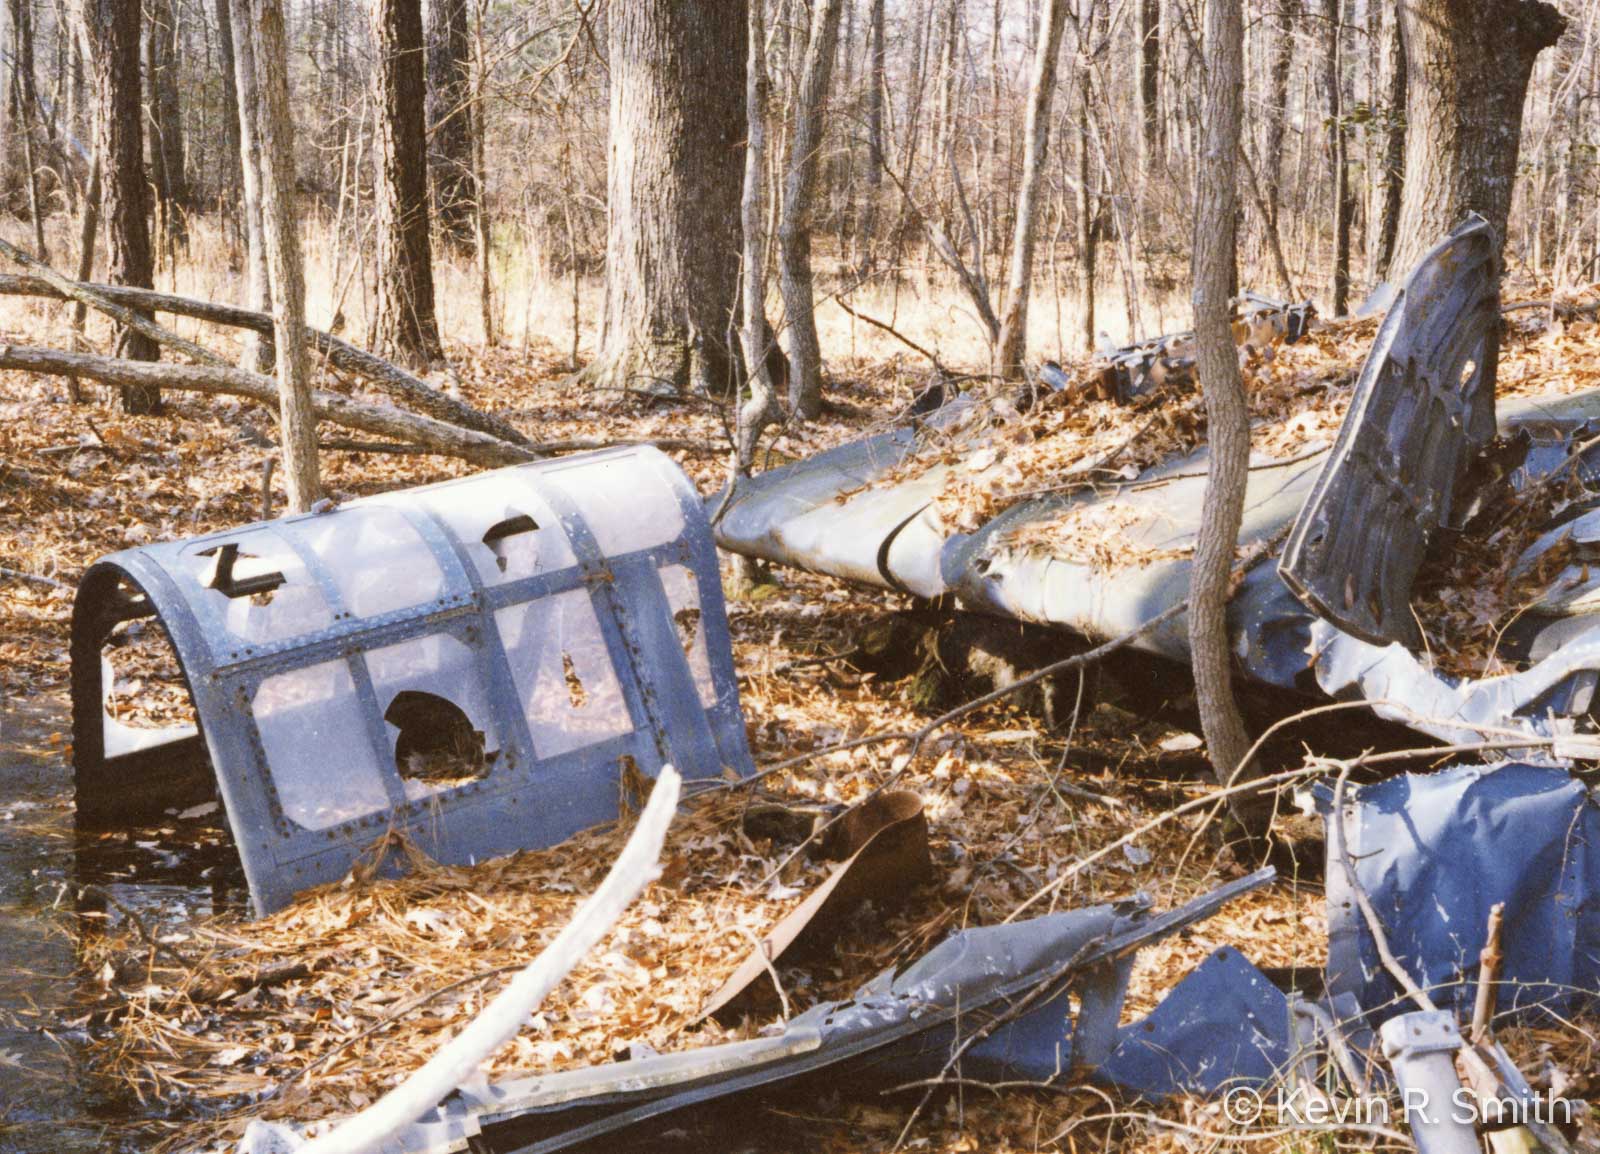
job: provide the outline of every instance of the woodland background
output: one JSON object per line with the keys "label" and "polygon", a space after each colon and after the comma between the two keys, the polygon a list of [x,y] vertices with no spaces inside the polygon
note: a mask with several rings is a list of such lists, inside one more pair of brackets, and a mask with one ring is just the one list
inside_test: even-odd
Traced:
{"label": "woodland background", "polygon": [[[606,0],[420,1],[289,0],[284,4],[296,174],[304,223],[309,322],[376,346],[380,263],[375,162],[386,127],[377,66],[387,50],[425,57],[425,91],[405,91],[405,107],[425,110],[437,324],[450,341],[551,342],[578,366],[598,351],[607,232],[608,60]],[[835,296],[888,323],[953,366],[986,364],[992,337],[930,233],[930,223],[986,287],[1005,283],[1042,0],[764,0],[770,83],[765,244],[776,249],[814,9],[836,19],[814,184],[807,192],[820,325],[829,352],[891,351],[900,345],[836,307]],[[1028,347],[1036,357],[1149,336],[1187,323],[1186,278],[1193,227],[1203,65],[1199,5],[1177,0],[1069,0],[1037,220],[1038,254]],[[1375,0],[1246,3],[1240,283],[1277,295],[1310,296],[1334,316],[1388,272],[1404,136],[1405,73],[1394,5]],[[157,286],[217,300],[246,300],[245,236],[232,24],[227,0],[150,0],[100,5],[138,23],[142,135]],[[5,0],[3,203],[15,236],[68,272],[77,264],[97,92],[77,28],[77,0]],[[1565,286],[1591,280],[1600,250],[1600,186],[1593,164],[1600,125],[1593,3],[1562,0],[1566,31],[1533,65],[1507,253],[1512,269]],[[690,4],[715,24],[741,25],[743,4]],[[1269,253],[1269,223],[1280,237],[1288,285]],[[387,25],[372,9],[416,11]],[[1350,288],[1336,287],[1346,259]],[[90,267],[105,277],[103,250]],[[479,231],[488,259],[477,267]]]}
{"label": "woodland background", "polygon": [[[0,676],[7,699],[39,706],[27,753],[46,784],[23,814],[25,876],[70,882],[71,770],[63,697],[73,584],[99,555],[499,464],[629,439],[660,443],[708,494],[745,469],[792,460],[884,426],[929,385],[979,386],[1189,325],[1198,282],[1314,301],[1330,321],[1407,268],[1470,207],[1503,229],[1508,286],[1541,299],[1592,297],[1600,254],[1600,80],[1593,0],[1031,0],[0,0],[0,504]],[[75,1088],[57,1120],[21,1119],[17,1146],[102,1149],[114,1128],[132,1148],[226,1146],[255,1112],[298,1121],[357,1110],[459,1028],[494,990],[478,979],[527,960],[614,856],[621,834],[606,829],[515,860],[327,888],[277,917],[253,921],[222,900],[151,912],[169,954],[160,960],[127,925],[85,920],[42,889],[1,929],[30,950],[18,996],[0,971],[0,1041],[82,1031],[27,1058],[59,1073],[27,1085],[99,1086],[110,1105],[91,1119]],[[1199,727],[1185,671],[1165,669],[1173,711],[1130,710],[1079,682],[1064,730],[1001,702],[902,756],[888,745],[928,721],[930,698],[840,660],[892,629],[897,597],[779,570],[729,612],[752,749],[786,799],[832,805],[862,798],[917,757],[939,879],[897,912],[849,934],[795,1005],[847,994],[872,972],[916,957],[953,927],[1005,918],[1045,887],[1075,905],[1149,889],[1170,905],[1253,864],[1198,808],[1248,735],[1219,705]],[[821,869],[744,835],[732,800],[685,816],[669,845],[671,872],[495,1071],[602,1063],[636,1040],[666,1051],[754,1034],[696,1022],[704,998]],[[952,1099],[907,1131],[909,1108],[861,1101],[763,1119],[777,1148],[1173,1148],[1221,1124],[1200,1102],[1129,1112],[1079,1088]],[[1142,958],[1132,990],[1141,1009],[1216,946],[1234,945],[1262,964],[1316,968],[1326,948],[1313,846],[1289,881]],[[1377,325],[1330,325],[1252,376],[1251,404],[1326,410],[1306,427],[1332,435]],[[1508,318],[1501,385],[1587,387],[1600,377],[1600,330],[1550,309]],[[275,314],[237,337],[161,307],[165,341],[41,289],[39,261],[63,275]],[[1210,657],[1195,661],[1200,698],[1226,706],[1228,650],[1219,619],[1236,541],[1213,531]],[[430,416],[353,433],[293,419],[308,385],[342,414],[398,396]],[[1597,1031],[1589,1024],[1510,1040],[1566,1070],[1594,1072]],[[207,974],[246,975],[292,957],[308,976],[223,1004],[198,995]],[[1210,295],[1223,368],[1232,365],[1239,496],[1250,431],[1221,292]],[[307,325],[350,343],[312,365],[259,338]],[[1164,427],[1143,450],[1189,449],[1204,421],[1193,394],[1174,395],[1183,437]],[[1482,642],[1518,608],[1459,604],[1450,628]],[[1292,766],[1323,736],[1288,729],[1259,761]],[[1514,551],[1470,559],[1464,587],[1503,583]],[[1123,440],[1128,413],[1100,400],[1071,415]],[[181,676],[136,678],[184,703]],[[1227,382],[1201,362],[1207,402]],[[13,1126],[0,1100],[0,1149]]]}

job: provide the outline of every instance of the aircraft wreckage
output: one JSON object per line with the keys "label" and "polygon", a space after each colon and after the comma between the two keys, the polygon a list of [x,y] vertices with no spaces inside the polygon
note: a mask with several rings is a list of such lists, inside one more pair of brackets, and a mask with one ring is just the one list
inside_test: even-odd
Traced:
{"label": "aircraft wreckage", "polygon": [[[1331,442],[1280,440],[1253,455],[1240,546],[1249,557],[1228,617],[1241,669],[1265,685],[1368,701],[1376,712],[1446,741],[1470,741],[1487,727],[1564,741],[1543,764],[1468,765],[1308,796],[1327,824],[1329,954],[1322,975],[1269,974],[1225,947],[1183,978],[1144,1020],[1120,1024],[1134,954],[1274,879],[1268,868],[1160,914],[1143,898],[955,932],[918,961],[748,1041],[488,1084],[476,1077],[411,1112],[373,1149],[428,1154],[462,1150],[540,1152],[655,1132],[695,1111],[843,1084],[877,1089],[946,1079],[1050,1085],[1087,1077],[1144,1099],[1276,1086],[1453,1093],[1465,1083],[1481,1096],[1533,1106],[1538,1094],[1493,1039],[1491,1022],[1559,1020],[1600,1000],[1600,814],[1591,790],[1553,760],[1593,745],[1592,697],[1600,675],[1599,580],[1586,563],[1600,536],[1600,392],[1495,401],[1500,314],[1496,239],[1473,220],[1432,249],[1393,298]],[[708,512],[680,471],[654,450],[635,449],[530,465],[107,558],[85,575],[74,613],[73,680],[80,823],[130,821],[129,781],[155,806],[207,784],[173,771],[210,765],[259,911],[346,871],[376,835],[397,826],[447,862],[552,843],[617,813],[619,791],[676,763],[690,780],[750,773]],[[1050,365],[1025,398],[956,398],[905,426],[763,474],[710,501],[723,548],[962,608],[1111,640],[1181,604],[1206,481],[1204,447],[1138,466],[1118,459],[1135,435],[1030,490],[1007,478],[1007,448],[1025,443],[1032,408],[1074,404],[1071,379]],[[1499,644],[1518,669],[1498,676],[1452,677],[1429,660],[1410,601],[1427,558],[1471,522],[1537,492],[1548,524],[1511,567],[1548,578]],[[779,926],[703,1012],[725,1014],[778,955],[879,883],[900,885],[929,868],[920,799],[885,794],[833,876]],[[110,711],[118,632],[154,616],[172,640],[196,714],[196,726],[131,732]],[[1089,385],[1120,406],[1155,406],[1193,367],[1183,336],[1142,344],[1105,363]],[[1305,334],[1310,308],[1244,299],[1237,331],[1250,356]],[[1477,1131],[1450,1114],[1407,1118],[1421,1149],[1461,1154],[1479,1150]],[[1176,614],[1135,643],[1176,662],[1187,659],[1186,629]],[[253,1123],[245,1150],[299,1150],[306,1129]],[[1071,541],[1074,527],[1109,526],[1122,554],[1110,560]],[[1550,1151],[1577,1149],[1559,1129],[1530,1120],[1527,1134]],[[1005,499],[949,502],[940,496],[992,493],[997,477]]]}
{"label": "aircraft wreckage", "polygon": [[[1252,454],[1240,546],[1263,556],[1244,573],[1228,614],[1240,669],[1258,682],[1319,695],[1367,698],[1377,713],[1445,741],[1473,741],[1485,726],[1509,726],[1545,737],[1594,729],[1588,714],[1600,669],[1600,572],[1590,573],[1588,555],[1600,539],[1600,499],[1582,494],[1554,504],[1548,529],[1517,561],[1515,572],[1535,569],[1560,545],[1565,562],[1501,640],[1499,654],[1524,668],[1498,676],[1456,678],[1434,667],[1421,647],[1409,598],[1426,553],[1471,519],[1524,492],[1600,481],[1600,392],[1512,398],[1495,408],[1500,320],[1496,247],[1488,225],[1473,221],[1431,249],[1393,299],[1355,386],[1346,418],[1331,445],[1298,438]],[[1098,642],[1126,635],[1185,600],[1206,482],[1206,447],[1136,469],[1106,458],[1086,461],[974,524],[963,524],[962,502],[939,499],[1002,484],[1011,448],[1026,439],[1033,406],[1071,403],[1066,375],[1047,365],[1039,388],[1017,401],[957,397],[922,419],[740,482],[716,527],[718,545],[731,551],[996,616],[1061,628]],[[1135,404],[1193,365],[1177,339],[1165,338],[1115,356],[1090,384]],[[1180,613],[1137,638],[1135,646],[1179,662],[1188,661],[1187,624]],[[1084,548],[1075,526],[1113,537],[1122,557],[1110,559]],[[1247,342],[1267,311],[1258,298],[1247,298],[1239,327]],[[1285,340],[1304,331],[1304,306],[1277,311]],[[1477,489],[1479,459],[1492,451],[1494,469]],[[1269,556],[1288,533],[1281,560]]]}

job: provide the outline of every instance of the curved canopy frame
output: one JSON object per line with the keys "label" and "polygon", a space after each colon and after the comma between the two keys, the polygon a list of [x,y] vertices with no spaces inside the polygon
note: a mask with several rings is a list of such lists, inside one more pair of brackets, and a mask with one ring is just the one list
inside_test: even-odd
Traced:
{"label": "curved canopy frame", "polygon": [[[751,773],[715,549],[700,497],[678,467],[653,447],[632,447],[519,466],[201,537],[128,550],[105,558],[85,574],[74,607],[72,648],[75,755],[80,825],[126,826],[140,809],[172,798],[161,786],[184,765],[210,760],[258,913],[279,908],[307,886],[338,879],[386,830],[400,830],[437,861],[464,863],[519,849],[548,846],[618,815],[619,797],[635,792],[669,760],[688,779]],[[195,707],[199,729],[133,730],[107,718],[105,643],[120,622],[154,616],[170,637]]]}

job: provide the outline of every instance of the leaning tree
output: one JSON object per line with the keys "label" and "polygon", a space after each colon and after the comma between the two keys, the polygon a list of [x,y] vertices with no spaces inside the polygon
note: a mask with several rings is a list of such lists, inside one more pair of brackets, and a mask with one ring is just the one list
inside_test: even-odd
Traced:
{"label": "leaning tree", "polygon": [[1391,270],[1402,277],[1439,238],[1471,211],[1481,214],[1504,241],[1516,174],[1524,101],[1536,56],[1558,40],[1567,23],[1554,6],[1541,0],[1404,0],[1400,8],[1406,74],[1406,157],[1401,210]]}
{"label": "leaning tree", "polygon": [[584,376],[597,387],[661,392],[724,391],[737,381],[737,357],[729,343],[739,286],[741,172],[745,131],[746,0],[677,0],[673,3],[613,4],[608,22],[610,92],[606,296],[600,352]]}

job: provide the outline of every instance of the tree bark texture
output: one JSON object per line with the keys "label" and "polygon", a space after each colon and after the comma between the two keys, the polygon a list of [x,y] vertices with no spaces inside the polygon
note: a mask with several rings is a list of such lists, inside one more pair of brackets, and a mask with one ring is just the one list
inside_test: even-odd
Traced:
{"label": "tree bark texture", "polygon": [[[77,278],[80,282],[88,280],[93,276],[95,242],[99,229],[101,211],[103,171],[98,151],[93,157],[81,208]],[[86,305],[80,301],[74,303],[71,326],[73,351],[77,351],[77,347],[82,335],[86,318]]]}
{"label": "tree bark texture", "polygon": [[764,262],[764,198],[763,179],[766,161],[766,114],[770,87],[765,65],[765,38],[762,0],[753,0],[748,6],[749,48],[746,87],[747,121],[748,125],[741,207],[743,293],[740,339],[748,375],[749,396],[739,408],[736,426],[736,464],[740,476],[747,475],[753,462],[757,444],[764,429],[782,418],[774,383],[765,363],[770,332],[764,310],[766,280]]}
{"label": "tree bark texture", "polygon": [[822,412],[821,354],[814,313],[814,289],[811,262],[811,232],[824,132],[825,112],[843,0],[817,0],[812,12],[810,34],[806,45],[794,115],[795,126],[787,158],[782,212],[779,227],[779,281],[788,323],[789,398],[791,412],[808,421]]}
{"label": "tree bark texture", "polygon": [[[10,11],[12,22],[12,82],[10,99],[14,116],[8,151],[13,162],[20,158],[25,174],[25,185],[36,253],[43,260],[48,260],[48,251],[44,228],[44,211],[34,144],[40,121],[36,86],[31,3],[20,0],[12,0]],[[23,145],[19,151],[13,143],[19,136]]]}
{"label": "tree bark texture", "polygon": [[1350,193],[1347,157],[1348,134],[1343,119],[1343,103],[1340,70],[1341,0],[1323,0],[1321,18],[1323,43],[1320,84],[1323,90],[1330,182],[1333,193],[1334,242],[1331,275],[1331,310],[1334,317],[1344,316],[1348,310],[1350,275],[1350,242],[1352,199]]}
{"label": "tree bark texture", "polygon": [[1079,74],[1076,164],[1076,212],[1082,344],[1083,351],[1092,351],[1096,346],[1097,237],[1095,225],[1095,199],[1092,189],[1089,107],[1092,99],[1087,63],[1080,61],[1075,64]]}
{"label": "tree bark texture", "polygon": [[1141,121],[1141,142],[1144,171],[1148,174],[1159,157],[1162,138],[1162,121],[1160,103],[1161,19],[1161,0],[1140,0],[1138,29],[1139,41],[1138,73]]}
{"label": "tree bark texture", "polygon": [[[166,387],[183,391],[242,396],[275,408],[278,403],[278,384],[273,378],[228,365],[160,364],[16,345],[0,345],[0,369],[78,377],[136,390]],[[388,405],[376,405],[317,389],[310,395],[316,419],[407,444],[424,445],[435,451],[489,468],[536,460],[536,452],[487,435],[453,426]]]}
{"label": "tree bark texture", "polygon": [[1556,43],[1567,23],[1555,7],[1540,0],[1402,0],[1400,10],[1407,76],[1406,167],[1392,275],[1403,278],[1430,247],[1472,211],[1484,217],[1504,242],[1517,166],[1524,101],[1534,62],[1540,52]]}
{"label": "tree bark texture", "polygon": [[865,173],[866,201],[859,231],[860,267],[863,275],[874,262],[873,243],[877,227],[885,152],[884,117],[886,51],[885,46],[885,0],[870,0],[866,73],[865,114],[868,155],[868,161]]}
{"label": "tree bark texture", "polygon": [[1290,78],[1293,62],[1295,40],[1293,21],[1294,4],[1285,2],[1277,6],[1270,66],[1266,132],[1262,157],[1264,196],[1274,225],[1278,221],[1281,198],[1281,178]]}
{"label": "tree bark texture", "polygon": [[177,70],[178,54],[177,10],[170,0],[144,0],[149,19],[146,75],[149,88],[149,123],[151,170],[165,238],[171,243],[182,244],[187,240],[187,214],[190,198]]}
{"label": "tree bark texture", "polygon": [[436,318],[428,200],[425,131],[426,90],[423,45],[421,0],[371,0],[374,41],[378,58],[376,120],[376,197],[378,213],[379,267],[375,341],[376,349],[410,368],[425,367],[443,358]]}
{"label": "tree bark texture", "polygon": [[[413,408],[435,420],[485,434],[516,445],[532,447],[528,438],[503,420],[469,406],[386,361],[327,332],[308,327],[303,330],[307,343],[325,357],[332,368],[357,375],[400,403]],[[76,300],[97,299],[121,308],[168,313],[270,336],[275,322],[269,314],[216,302],[121,286],[82,283],[76,286],[62,278],[0,274],[0,295],[42,296]],[[73,288],[88,289],[88,294],[73,295]],[[204,364],[221,360],[213,356]]]}
{"label": "tree bark texture", "polygon": [[[247,303],[254,311],[267,312],[271,309],[270,280],[263,231],[261,192],[262,159],[257,119],[260,104],[258,72],[251,28],[252,16],[250,0],[226,0],[231,6],[231,22],[240,31],[234,38],[234,50],[244,215],[247,252]],[[240,366],[259,372],[270,371],[273,355],[256,334],[246,334]]]}
{"label": "tree bark texture", "polygon": [[1208,753],[1219,782],[1227,786],[1249,748],[1249,740],[1233,694],[1227,607],[1247,480],[1250,444],[1248,410],[1231,328],[1230,290],[1235,258],[1237,203],[1236,172],[1243,99],[1243,41],[1242,0],[1211,0],[1206,9],[1203,141],[1199,167],[1193,254],[1193,295],[1198,371],[1207,411],[1209,456],[1207,488],[1192,567],[1188,621],[1197,699]]}
{"label": "tree bark texture", "polygon": [[263,232],[272,288],[275,356],[278,380],[281,454],[290,513],[308,511],[321,496],[316,427],[305,348],[304,279],[296,193],[296,171],[288,83],[288,51],[280,0],[246,0],[254,11],[249,31],[259,69],[257,124],[260,131]]}
{"label": "tree bark texture", "polygon": [[241,156],[239,106],[236,62],[230,0],[215,0],[215,13],[218,25],[218,48],[222,97],[221,123],[222,137],[222,167],[218,187],[219,208],[225,219],[232,221],[235,227],[239,227],[238,198],[241,181]]}
{"label": "tree bark texture", "polygon": [[1026,336],[1039,200],[1048,150],[1051,109],[1056,83],[1057,63],[1069,0],[1046,0],[1035,51],[1026,118],[1023,167],[1019,186],[1005,308],[996,349],[994,371],[1005,378],[1021,377],[1026,350]]}
{"label": "tree bark texture", "polygon": [[[150,191],[145,172],[140,91],[141,5],[117,0],[84,0],[84,20],[95,74],[97,151],[103,162],[103,211],[108,231],[108,279],[113,283],[149,289],[153,287],[153,258],[149,228]],[[142,415],[161,411],[160,393],[152,381],[125,384],[121,391],[125,411]],[[139,332],[123,329],[118,332],[118,346],[123,356],[139,362],[159,359],[159,345]]]}
{"label": "tree bark texture", "polygon": [[428,0],[427,82],[428,164],[433,197],[433,210],[441,238],[463,252],[473,244],[475,223],[474,138],[479,111],[471,99],[469,0]]}
{"label": "tree bark texture", "polygon": [[677,0],[673,3],[629,3],[612,6],[608,22],[610,84],[606,298],[600,354],[584,375],[596,388],[677,393],[685,390],[727,392],[738,383],[737,360],[729,342],[738,297],[741,164],[745,134],[746,0]]}
{"label": "tree bark texture", "polygon": [[1404,178],[1406,129],[1407,71],[1404,55],[1401,23],[1397,10],[1385,5],[1382,24],[1381,62],[1384,99],[1381,107],[1375,111],[1384,127],[1382,159],[1380,163],[1377,223],[1373,231],[1370,278],[1375,283],[1388,278],[1396,244]]}

